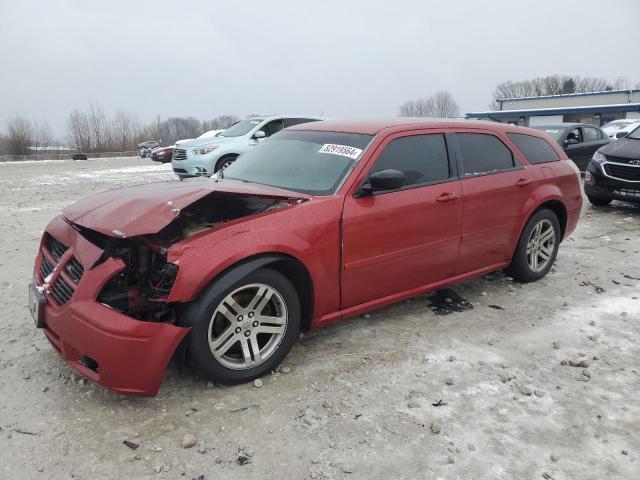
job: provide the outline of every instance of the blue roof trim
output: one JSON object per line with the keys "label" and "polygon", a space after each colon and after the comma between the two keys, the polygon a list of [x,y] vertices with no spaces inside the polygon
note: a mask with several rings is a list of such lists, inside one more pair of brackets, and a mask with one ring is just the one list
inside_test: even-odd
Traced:
{"label": "blue roof trim", "polygon": [[640,91],[640,89],[634,89],[626,89],[603,91],[593,92],[589,92],[566,94],[551,95],[541,96],[532,96],[515,98],[511,98],[497,99],[497,101],[501,103],[506,102],[517,101],[534,100],[538,99],[561,98],[580,96],[593,96],[611,94],[617,94],[621,93],[632,94]]}
{"label": "blue roof trim", "polygon": [[594,106],[587,106],[556,108],[530,109],[518,110],[504,110],[477,112],[470,112],[465,114],[465,118],[485,118],[500,117],[519,116],[542,115],[553,115],[577,112],[595,112],[593,113],[620,111],[640,111],[640,103],[630,103],[625,104]]}

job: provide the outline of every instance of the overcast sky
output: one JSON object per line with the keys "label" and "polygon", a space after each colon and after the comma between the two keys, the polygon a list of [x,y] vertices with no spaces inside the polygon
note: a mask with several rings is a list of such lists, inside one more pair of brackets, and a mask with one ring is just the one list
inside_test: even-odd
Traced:
{"label": "overcast sky", "polygon": [[220,114],[279,113],[323,114],[330,117],[394,116],[402,102],[448,88],[457,100],[463,112],[487,109],[497,82],[524,79],[556,73],[640,81],[640,2],[636,0],[598,1],[493,1],[459,0],[443,2],[398,0],[232,1],[172,1],[0,0],[0,130],[8,117],[17,114],[48,121],[58,136],[63,136],[66,117],[73,108],[85,108],[91,100],[98,103],[108,112],[125,108],[145,122],[157,116],[194,116],[203,120]]}

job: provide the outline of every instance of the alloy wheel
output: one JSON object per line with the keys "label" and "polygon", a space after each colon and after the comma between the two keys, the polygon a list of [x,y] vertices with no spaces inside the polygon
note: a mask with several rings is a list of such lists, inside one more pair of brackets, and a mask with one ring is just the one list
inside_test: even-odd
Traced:
{"label": "alloy wheel", "polygon": [[552,260],[556,241],[556,233],[553,225],[548,219],[543,219],[535,225],[530,234],[526,251],[528,265],[533,272],[540,272],[544,270]]}
{"label": "alloy wheel", "polygon": [[216,361],[228,368],[238,370],[245,370],[261,364],[271,357],[281,344],[286,331],[288,320],[287,307],[282,295],[274,288],[264,284],[255,283],[241,286],[227,295],[218,306],[214,312],[209,323],[208,334],[209,348]]}

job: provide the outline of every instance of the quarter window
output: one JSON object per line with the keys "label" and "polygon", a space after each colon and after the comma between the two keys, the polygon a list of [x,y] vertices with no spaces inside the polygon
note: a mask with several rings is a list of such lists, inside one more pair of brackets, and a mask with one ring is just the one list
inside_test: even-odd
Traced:
{"label": "quarter window", "polygon": [[558,155],[544,139],[524,134],[506,133],[509,138],[518,148],[524,155],[530,164],[537,164],[551,162],[560,160]]}
{"label": "quarter window", "polygon": [[382,170],[391,169],[402,171],[405,176],[405,187],[438,182],[450,179],[450,171],[446,145],[443,134],[427,134],[403,137],[392,140],[378,157],[370,173],[374,173]]}
{"label": "quarter window", "polygon": [[512,153],[497,137],[487,134],[463,133],[457,133],[456,136],[463,158],[464,170],[464,176],[471,176],[492,173],[512,169],[515,165]]}

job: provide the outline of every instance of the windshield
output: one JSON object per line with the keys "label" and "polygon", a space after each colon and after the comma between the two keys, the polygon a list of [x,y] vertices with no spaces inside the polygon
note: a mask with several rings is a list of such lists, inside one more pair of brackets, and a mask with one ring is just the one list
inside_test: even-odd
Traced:
{"label": "windshield", "polygon": [[563,129],[548,127],[533,127],[536,129],[541,130],[548,134],[552,139],[556,141],[556,142],[560,140],[561,137],[564,130]]}
{"label": "windshield", "polygon": [[262,184],[314,195],[332,195],[358,160],[373,137],[368,135],[313,131],[283,131],[267,139],[257,147],[241,155],[237,160],[224,170],[224,178],[228,178]]}
{"label": "windshield", "polygon": [[238,137],[244,135],[261,123],[263,119],[256,118],[237,122],[227,129],[221,132],[218,136],[227,137]]}
{"label": "windshield", "polygon": [[624,138],[629,139],[640,139],[640,126],[634,129],[634,130],[624,137]]}

